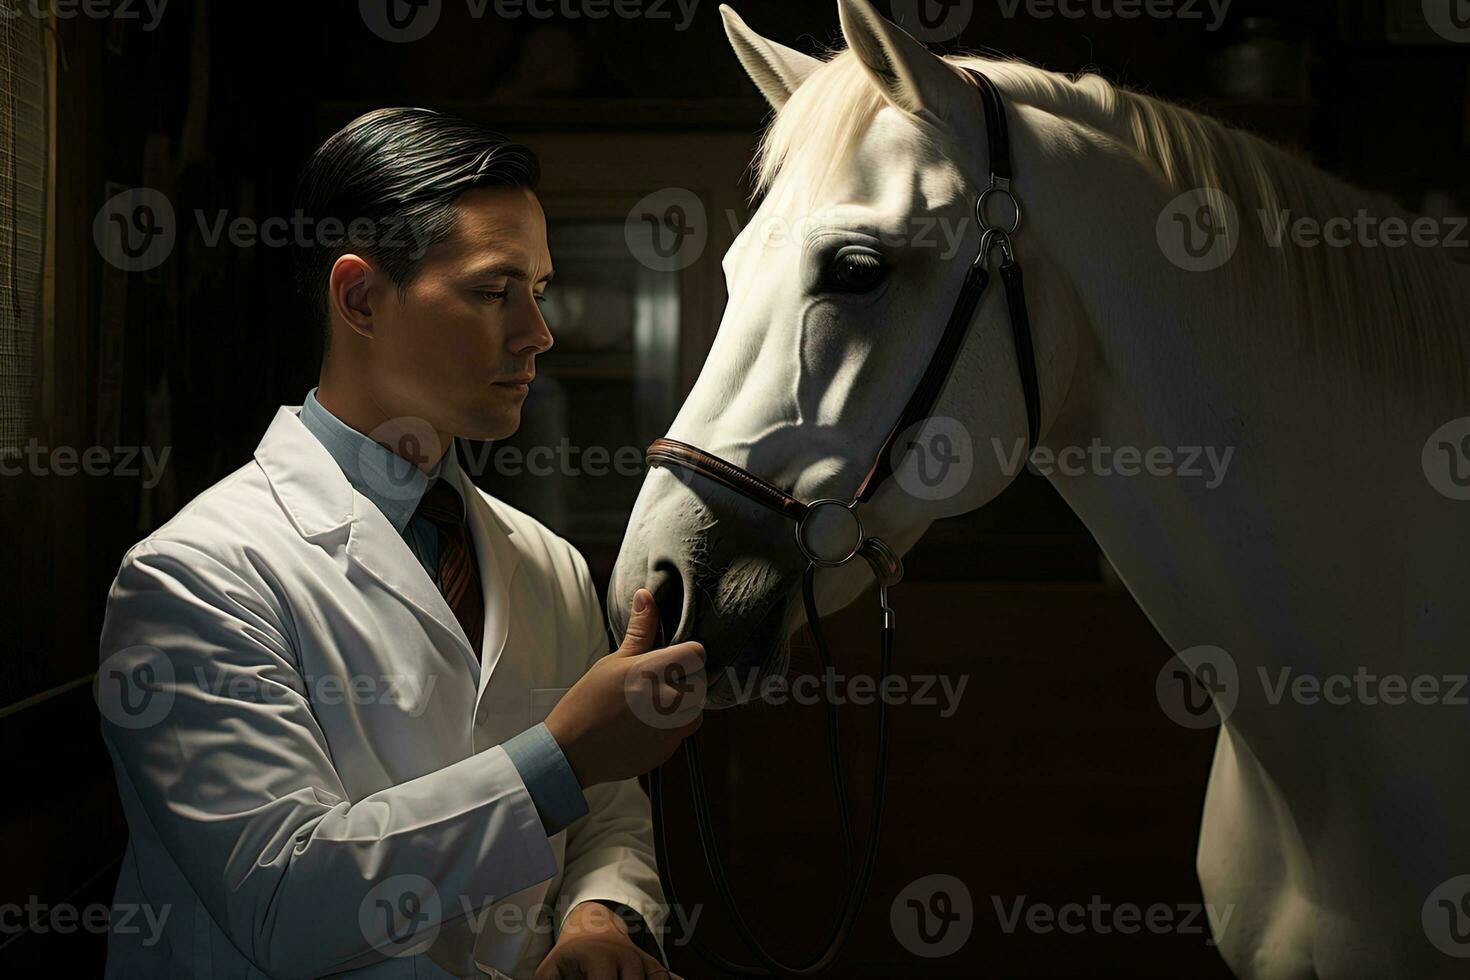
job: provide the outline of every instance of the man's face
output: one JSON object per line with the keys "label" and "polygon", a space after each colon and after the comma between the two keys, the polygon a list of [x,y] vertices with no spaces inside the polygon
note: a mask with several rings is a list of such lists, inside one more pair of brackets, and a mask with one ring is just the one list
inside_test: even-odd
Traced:
{"label": "man's face", "polygon": [[535,194],[526,188],[483,188],[467,192],[457,199],[458,221],[452,236],[428,250],[399,302],[390,295],[375,303],[373,358],[378,390],[395,414],[423,419],[441,433],[478,440],[502,439],[516,431],[537,356],[554,342],[539,308],[552,272],[544,213]]}

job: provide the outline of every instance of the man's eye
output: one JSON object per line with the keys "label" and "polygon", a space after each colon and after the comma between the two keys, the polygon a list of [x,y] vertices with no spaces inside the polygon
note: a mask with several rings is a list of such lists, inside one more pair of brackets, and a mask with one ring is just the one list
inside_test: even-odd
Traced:
{"label": "man's eye", "polygon": [[886,271],[878,254],[870,250],[856,247],[850,247],[841,251],[834,259],[825,277],[827,287],[836,291],[855,292],[867,292],[877,287],[884,279]]}
{"label": "man's eye", "polygon": [[478,295],[487,302],[504,300],[508,294],[507,291],[477,290]]}

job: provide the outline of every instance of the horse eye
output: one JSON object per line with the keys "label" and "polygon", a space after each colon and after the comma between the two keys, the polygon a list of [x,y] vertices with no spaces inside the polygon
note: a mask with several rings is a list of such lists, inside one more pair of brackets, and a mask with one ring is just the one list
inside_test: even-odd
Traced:
{"label": "horse eye", "polygon": [[865,292],[874,288],[883,281],[885,270],[879,256],[870,250],[850,248],[839,253],[834,260],[827,277],[829,287],[836,290],[851,292]]}

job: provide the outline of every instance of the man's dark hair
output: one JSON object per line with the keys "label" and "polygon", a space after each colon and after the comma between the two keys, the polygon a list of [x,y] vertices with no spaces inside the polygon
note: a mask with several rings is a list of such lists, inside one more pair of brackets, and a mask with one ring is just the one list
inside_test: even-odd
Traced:
{"label": "man's dark hair", "polygon": [[331,342],[327,294],[330,270],[339,256],[352,252],[371,260],[402,290],[410,283],[426,250],[451,236],[457,217],[455,202],[459,195],[474,188],[493,186],[537,188],[541,170],[534,152],[482,124],[422,108],[386,108],[363,114],[328,139],[313,155],[299,176],[292,214],[309,223],[298,256],[298,282],[321,325],[324,353]]}

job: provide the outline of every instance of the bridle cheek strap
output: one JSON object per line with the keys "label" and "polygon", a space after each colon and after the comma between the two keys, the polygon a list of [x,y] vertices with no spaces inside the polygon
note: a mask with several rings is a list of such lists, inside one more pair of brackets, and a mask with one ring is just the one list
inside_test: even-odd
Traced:
{"label": "bridle cheek strap", "polygon": [[1009,316],[1028,423],[1028,455],[1039,443],[1041,415],[1041,398],[1034,346],[1024,289],[1022,269],[1014,259],[1007,259],[1001,266],[999,272],[1006,295]]}
{"label": "bridle cheek strap", "polygon": [[902,434],[929,414],[948,380],[953,365],[990,280],[990,276],[982,261],[970,267],[945,329],[925,371],[896,422],[885,437],[873,462],[854,495],[855,502],[868,502],[879,487],[892,473],[894,448]]}

